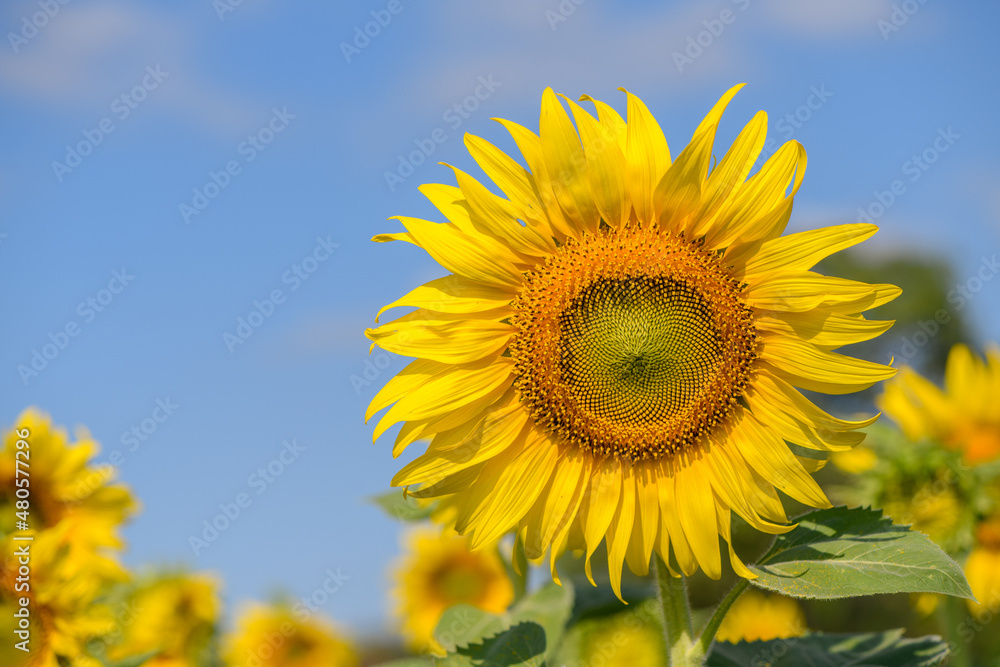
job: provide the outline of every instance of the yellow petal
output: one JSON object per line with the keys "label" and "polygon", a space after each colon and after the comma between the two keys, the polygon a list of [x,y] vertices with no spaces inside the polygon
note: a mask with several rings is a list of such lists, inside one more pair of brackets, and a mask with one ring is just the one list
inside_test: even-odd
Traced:
{"label": "yellow petal", "polygon": [[625,180],[626,167],[625,158],[615,138],[607,133],[604,127],[588,113],[570,99],[565,98],[571,109],[579,131],[586,161],[588,178],[592,196],[603,219],[609,225],[616,228],[621,226],[628,218],[629,212]]}
{"label": "yellow petal", "polygon": [[774,271],[791,270],[809,270],[822,259],[839,251],[853,246],[873,236],[878,229],[875,225],[859,223],[828,227],[786,235],[764,241],[748,259],[739,253],[727,254],[726,259],[737,266],[745,265],[742,275],[749,277]]}
{"label": "yellow petal", "polygon": [[622,490],[620,502],[615,512],[606,534],[606,539],[608,546],[608,562],[610,582],[613,590],[618,598],[623,602],[627,604],[621,594],[621,580],[625,556],[632,536],[633,523],[635,519],[636,492],[634,475],[632,469],[627,466],[622,466]]}
{"label": "yellow petal", "polygon": [[709,578],[719,579],[721,575],[721,563],[716,522],[715,500],[710,483],[710,470],[703,459],[696,459],[692,457],[687,466],[675,475],[675,497],[681,526],[695,556],[702,569]]}
{"label": "yellow petal", "polygon": [[859,315],[844,315],[839,313],[818,309],[804,312],[758,310],[755,314],[754,322],[757,329],[766,335],[770,333],[800,338],[820,347],[829,349],[852,344],[872,339],[885,332],[893,325],[895,321],[868,320]]}
{"label": "yellow petal", "polygon": [[660,126],[641,99],[624,89],[620,88],[627,96],[626,161],[628,168],[628,183],[630,199],[639,222],[647,223],[653,220],[657,211],[654,205],[654,193],[671,164],[671,158],[669,148]]}
{"label": "yellow petal", "polygon": [[404,226],[417,243],[441,265],[452,272],[489,285],[519,287],[522,281],[521,273],[512,262],[517,258],[500,244],[484,236],[472,237],[449,224],[439,224],[414,218],[395,216]]}
{"label": "yellow petal", "polygon": [[551,88],[546,88],[542,97],[540,124],[541,145],[547,172],[553,192],[561,208],[579,230],[596,230],[600,218],[591,196],[586,173],[586,161],[579,138],[568,115]]}
{"label": "yellow petal", "polygon": [[472,313],[501,308],[509,305],[516,294],[509,289],[487,285],[456,275],[449,275],[431,281],[416,288],[402,297],[380,309],[376,316],[376,323],[385,311],[397,307],[416,307],[443,313]]}
{"label": "yellow petal", "polygon": [[590,563],[590,559],[606,532],[618,505],[622,487],[620,464],[617,460],[608,458],[600,464],[595,464],[590,481],[589,499],[584,503],[585,512],[582,517],[584,537],[586,544],[585,570],[589,580],[594,583]]}
{"label": "yellow petal", "polygon": [[872,284],[821,275],[808,271],[782,271],[760,281],[750,284],[745,293],[747,302],[756,308],[771,310],[798,312],[821,308],[843,313],[857,313],[889,302],[902,292],[897,286],[886,284]]}
{"label": "yellow petal", "polygon": [[758,349],[761,359],[791,384],[808,390],[838,395],[863,390],[878,382],[894,376],[898,370],[891,367],[823,350],[807,342],[791,338],[764,337]]}

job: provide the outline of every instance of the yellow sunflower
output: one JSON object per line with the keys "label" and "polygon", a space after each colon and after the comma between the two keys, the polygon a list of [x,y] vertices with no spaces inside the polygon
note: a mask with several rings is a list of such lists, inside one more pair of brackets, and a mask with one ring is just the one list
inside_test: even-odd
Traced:
{"label": "yellow sunflower", "polygon": [[[23,498],[14,492],[27,487],[27,524],[34,530],[48,530],[65,519],[72,523],[66,534],[73,546],[85,552],[101,547],[120,548],[122,544],[117,527],[137,511],[137,504],[128,489],[121,485],[111,483],[115,469],[108,464],[96,468],[89,463],[101,448],[82,428],[78,433],[76,441],[71,444],[66,430],[52,425],[49,416],[31,407],[19,416],[13,429],[4,435],[4,450],[0,456],[0,534],[10,534],[17,528],[15,511],[25,506],[16,503]],[[18,474],[17,451],[27,452],[27,460],[23,460]],[[26,431],[27,448],[18,451],[17,443]],[[29,486],[21,487],[26,471]]]}
{"label": "yellow sunflower", "polygon": [[468,539],[450,533],[442,534],[440,529],[425,528],[417,530],[407,536],[407,551],[396,567],[394,573],[395,586],[393,591],[397,614],[401,618],[404,635],[413,649],[443,654],[444,650],[432,635],[443,613],[450,607],[461,603],[468,604],[492,613],[504,613],[514,598],[514,589],[503,563],[495,549],[471,551]]}
{"label": "yellow sunflower", "polygon": [[[712,156],[715,128],[739,86],[728,91],[697,128],[690,144],[673,160],[658,124],[638,97],[627,93],[627,123],[607,104],[594,100],[597,118],[564,96],[577,126],[550,88],[543,93],[539,135],[503,119],[528,168],[483,139],[466,134],[467,149],[505,197],[455,167],[458,186],[424,185],[420,189],[449,221],[444,224],[400,216],[405,232],[375,236],[376,241],[402,240],[422,247],[451,274],[422,285],[382,309],[407,306],[417,309],[366,333],[386,351],[417,357],[372,399],[366,418],[386,408],[373,437],[400,423],[394,455],[418,439],[431,439],[427,450],[391,480],[417,497],[439,498],[459,533],[469,535],[475,549],[515,530],[530,559],[556,558],[569,548],[585,550],[587,573],[597,544],[606,539],[612,586],[619,595],[623,563],[645,575],[654,549],[668,564],[671,550],[683,573],[722,574],[718,536],[729,542],[732,511],[763,532],[779,533],[790,529],[776,489],[812,507],[830,504],[809,473],[823,462],[798,456],[784,441],[820,451],[848,450],[865,437],[856,430],[875,421],[843,421],[820,410],[797,389],[837,394],[857,391],[894,375],[895,369],[835,353],[836,347],[876,337],[892,322],[867,320],[859,313],[897,297],[899,288],[824,276],[809,270],[822,258],[867,239],[877,230],[873,225],[851,224],[782,236],[807,161],[798,142],[787,142],[749,177],[766,137],[766,113],[759,112],[716,164]],[[729,547],[732,565],[742,576],[753,576]]]}
{"label": "yellow sunflower", "polygon": [[286,606],[266,606],[257,604],[247,609],[237,620],[237,630],[223,639],[223,658],[227,667],[356,667],[360,662],[354,647],[331,625],[325,621],[315,617],[302,618]]}
{"label": "yellow sunflower", "polygon": [[716,635],[717,640],[735,643],[741,641],[763,641],[801,636],[807,629],[804,612],[795,600],[778,595],[766,595],[755,590],[747,590],[736,601],[723,620]]}
{"label": "yellow sunflower", "polygon": [[[10,536],[0,540],[3,555],[0,561],[0,632],[4,639],[0,644],[0,666],[9,667],[100,667],[100,662],[86,650],[89,643],[114,629],[114,618],[110,608],[98,599],[109,587],[126,579],[126,573],[109,558],[87,555],[72,543],[70,522],[64,522],[48,531],[23,533],[17,537],[32,537],[32,540],[16,540]],[[18,644],[25,640],[23,647],[30,650],[24,652]]]}
{"label": "yellow sunflower", "polygon": [[1000,395],[1000,348],[995,344],[988,345],[985,362],[977,359],[966,345],[958,344],[950,350],[947,362],[943,390],[909,368],[902,369],[898,377],[886,384],[879,405],[903,430],[908,437],[914,440],[929,439],[935,440],[950,448],[961,452],[965,461],[973,465],[992,461],[1000,457]]}
{"label": "yellow sunflower", "polygon": [[667,653],[659,611],[653,604],[644,604],[638,613],[626,612],[584,621],[580,626],[583,630],[580,646],[580,667],[665,667]]}
{"label": "yellow sunflower", "polygon": [[964,570],[971,589],[977,600],[966,600],[969,610],[974,615],[988,611],[995,615],[1000,609],[1000,514],[980,523],[976,530],[976,545],[966,559]]}
{"label": "yellow sunflower", "polygon": [[141,583],[125,602],[133,613],[121,626],[120,638],[108,651],[109,658],[116,661],[157,651],[156,655],[143,663],[143,667],[196,667],[204,663],[204,657],[209,650],[221,608],[218,592],[221,583],[208,574],[172,574]]}

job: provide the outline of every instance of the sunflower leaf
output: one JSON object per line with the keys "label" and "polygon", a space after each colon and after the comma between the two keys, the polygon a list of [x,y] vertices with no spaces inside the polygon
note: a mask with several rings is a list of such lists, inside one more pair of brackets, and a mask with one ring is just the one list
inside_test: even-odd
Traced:
{"label": "sunflower leaf", "polygon": [[960,566],[925,535],[892,523],[882,512],[865,508],[837,507],[811,512],[797,519],[798,527],[778,537],[772,547],[757,564],[749,567],[758,577],[750,581],[755,586],[797,598],[832,599],[878,594],[931,592],[973,599],[972,593]]}
{"label": "sunflower leaf", "polygon": [[429,517],[433,509],[431,504],[425,505],[413,497],[404,497],[402,490],[395,489],[379,495],[371,497],[370,501],[377,505],[390,517],[399,521],[419,521]]}
{"label": "sunflower leaf", "polygon": [[525,597],[505,614],[492,614],[464,604],[451,607],[442,616],[435,630],[435,639],[449,652],[448,656],[434,663],[443,667],[460,667],[466,665],[493,667],[498,665],[529,667],[543,664],[560,642],[573,607],[573,586],[550,583]]}
{"label": "sunflower leaf", "polygon": [[436,665],[440,667],[522,667],[540,667],[544,666],[548,645],[545,631],[540,624],[528,621],[519,623],[497,635],[482,642],[459,648],[457,652],[437,661]]}
{"label": "sunflower leaf", "polygon": [[880,665],[886,667],[930,667],[941,664],[949,654],[947,643],[936,635],[913,639],[904,638],[902,628],[879,633],[853,634],[835,634],[813,633],[794,638],[738,643],[718,642],[712,645],[705,667],[738,667],[764,665],[771,667],[799,667],[804,664],[817,667],[836,667],[852,665]]}

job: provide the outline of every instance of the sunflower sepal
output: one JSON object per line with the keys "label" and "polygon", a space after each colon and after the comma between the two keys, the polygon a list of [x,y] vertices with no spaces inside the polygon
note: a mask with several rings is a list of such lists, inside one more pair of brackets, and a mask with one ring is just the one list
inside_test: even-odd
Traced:
{"label": "sunflower sepal", "polygon": [[800,599],[835,599],[881,594],[906,593],[938,593],[972,600],[973,594],[960,566],[924,534],[896,524],[880,510],[840,506],[811,512],[796,518],[796,529],[778,537],[759,562],[748,567],[759,576],[748,583],[759,588]]}
{"label": "sunflower sepal", "polygon": [[389,517],[399,522],[412,522],[423,521],[430,517],[434,509],[434,503],[408,495],[404,490],[394,489],[389,491],[369,498],[369,502],[377,506]]}

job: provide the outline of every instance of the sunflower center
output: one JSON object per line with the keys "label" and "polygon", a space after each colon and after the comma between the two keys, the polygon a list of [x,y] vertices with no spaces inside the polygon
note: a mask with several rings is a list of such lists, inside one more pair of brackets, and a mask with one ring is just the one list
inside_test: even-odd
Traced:
{"label": "sunflower center", "polygon": [[517,369],[517,386],[536,422],[563,439],[597,453],[634,460],[656,458],[681,451],[697,442],[732,410],[747,383],[756,354],[756,337],[749,310],[740,299],[741,286],[733,280],[716,254],[704,251],[699,244],[651,228],[625,227],[566,244],[526,278],[525,287],[514,302],[515,316],[511,319],[519,331],[509,347]]}

